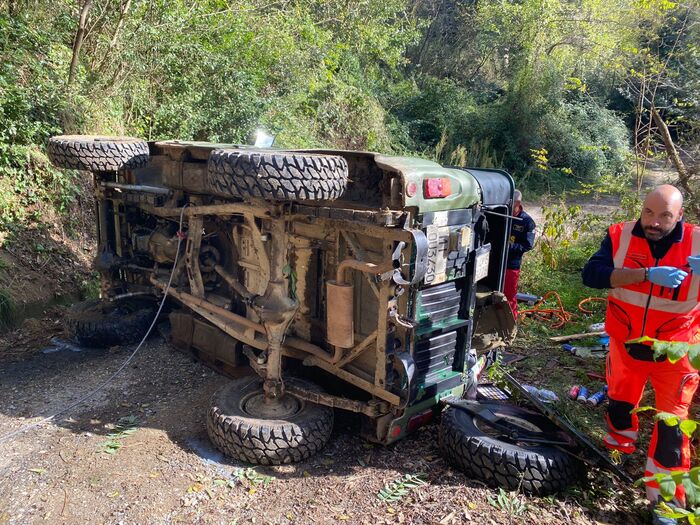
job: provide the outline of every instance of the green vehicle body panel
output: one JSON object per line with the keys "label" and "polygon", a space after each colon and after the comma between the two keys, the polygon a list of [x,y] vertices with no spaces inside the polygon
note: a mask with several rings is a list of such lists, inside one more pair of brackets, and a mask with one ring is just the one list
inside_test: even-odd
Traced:
{"label": "green vehicle body panel", "polygon": [[[475,178],[465,170],[443,167],[439,164],[431,160],[415,157],[392,156],[379,154],[375,152],[351,152],[364,156],[371,157],[380,168],[399,173],[402,179],[404,199],[403,207],[416,207],[420,213],[443,211],[471,207],[478,203],[481,197],[479,186]],[[193,141],[184,141],[171,140],[156,142],[159,146],[177,150],[181,149],[200,150],[206,153],[213,149],[225,149],[230,148],[248,150],[271,151],[287,151],[292,153],[338,154],[349,153],[341,150],[309,149],[298,150],[292,149],[283,149],[257,148],[253,146]],[[451,183],[451,195],[446,197],[428,199],[424,197],[423,188],[424,180],[433,178],[449,178]],[[416,194],[409,198],[405,190],[410,183],[415,183],[417,188]]]}
{"label": "green vehicle body panel", "polygon": [[[384,169],[396,171],[402,174],[404,189],[404,207],[417,207],[420,213],[442,211],[463,208],[468,208],[480,202],[480,193],[479,186],[475,178],[466,171],[452,168],[444,168],[440,164],[426,159],[406,157],[396,157],[376,155],[375,162]],[[424,180],[432,178],[448,178],[451,182],[452,195],[441,198],[425,199],[423,191]],[[414,196],[407,196],[405,189],[411,183],[415,183],[418,188]]]}

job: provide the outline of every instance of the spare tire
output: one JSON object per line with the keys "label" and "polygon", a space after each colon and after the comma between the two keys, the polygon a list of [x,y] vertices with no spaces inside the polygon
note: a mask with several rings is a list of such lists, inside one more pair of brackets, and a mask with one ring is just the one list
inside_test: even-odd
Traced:
{"label": "spare tire", "polygon": [[70,336],[80,344],[89,347],[98,348],[135,343],[142,339],[153,321],[157,305],[154,301],[130,299],[111,302],[97,300],[90,300],[75,304],[67,310],[64,319],[67,330]]}
{"label": "spare tire", "polygon": [[[261,378],[256,376],[240,378],[230,382],[213,395],[207,417],[207,430],[213,444],[225,455],[251,464],[273,465],[286,464],[301,461],[310,457],[322,449],[330,437],[333,424],[333,410],[329,407],[308,402],[288,393],[272,405],[265,402]],[[295,378],[287,378],[284,383],[315,392],[321,392],[319,387],[310,382]]]}
{"label": "spare tire", "polygon": [[106,137],[83,135],[54,136],[48,140],[47,152],[50,160],[56,167],[89,171],[115,171],[127,169],[132,169],[144,166],[149,161],[149,150],[147,142],[141,139],[128,137]]}
{"label": "spare tire", "polygon": [[[584,471],[581,462],[570,454],[554,446],[509,441],[466,410],[449,407],[442,414],[439,436],[440,446],[446,458],[471,478],[477,479],[493,487],[501,487],[508,490],[521,490],[527,494],[542,496],[562,491],[579,480]],[[559,429],[543,415],[517,406],[499,403],[484,403],[496,415],[506,420],[511,424],[532,432],[555,433]]]}
{"label": "spare tire", "polygon": [[296,201],[307,200],[333,200],[338,198],[346,188],[348,176],[348,165],[344,158],[340,156],[260,150],[241,150],[220,149],[210,152],[208,166],[208,185],[210,192],[218,196],[242,198],[251,197],[258,197],[268,200]]}

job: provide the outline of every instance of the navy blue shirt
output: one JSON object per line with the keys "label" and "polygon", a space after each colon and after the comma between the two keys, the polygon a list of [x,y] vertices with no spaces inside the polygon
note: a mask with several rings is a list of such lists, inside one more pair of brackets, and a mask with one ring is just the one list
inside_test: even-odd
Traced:
{"label": "navy blue shirt", "polygon": [[507,264],[507,269],[520,269],[522,256],[526,252],[530,250],[534,247],[535,233],[535,221],[521,208],[520,212],[514,216],[522,220],[512,220],[509,250]]}
{"label": "navy blue shirt", "polygon": [[[593,288],[601,289],[606,288],[611,288],[610,279],[610,275],[614,269],[612,241],[608,232],[606,234],[599,249],[588,261],[582,271],[582,280],[584,285]],[[655,259],[661,259],[666,254],[673,244],[682,240],[683,232],[683,220],[680,220],[670,234],[662,238],[657,241],[647,240],[652,254]],[[631,233],[635,236],[645,238],[643,229],[638,219]]]}

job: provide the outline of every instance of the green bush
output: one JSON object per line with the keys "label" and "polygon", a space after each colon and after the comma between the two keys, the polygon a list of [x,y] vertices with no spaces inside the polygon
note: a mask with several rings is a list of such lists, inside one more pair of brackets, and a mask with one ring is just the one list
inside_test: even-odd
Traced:
{"label": "green bush", "polygon": [[570,170],[577,182],[594,182],[604,175],[620,175],[625,169],[628,149],[629,134],[621,118],[591,98],[585,98],[565,102],[555,111],[547,114],[542,120],[542,126],[537,135],[542,144],[549,152],[549,164],[555,173],[564,169]]}
{"label": "green bush", "polygon": [[16,306],[10,294],[5,289],[0,289],[0,328],[4,328],[11,325],[13,323],[16,310]]}
{"label": "green bush", "polygon": [[21,17],[11,18],[0,16],[0,86],[0,230],[8,231],[20,227],[26,220],[38,218],[42,204],[48,203],[61,212],[66,211],[78,192],[74,172],[65,173],[51,167],[43,152],[43,147],[49,136],[62,132],[66,113],[71,105],[69,93],[61,77],[70,57],[56,45],[49,34],[36,31]]}
{"label": "green bush", "polygon": [[439,143],[444,132],[449,140],[444,150],[450,151],[467,138],[462,131],[463,124],[474,112],[473,100],[467,90],[448,79],[439,79],[428,75],[414,80],[409,80],[391,88],[394,105],[392,112],[395,119],[397,140],[408,150],[417,151],[433,150]]}

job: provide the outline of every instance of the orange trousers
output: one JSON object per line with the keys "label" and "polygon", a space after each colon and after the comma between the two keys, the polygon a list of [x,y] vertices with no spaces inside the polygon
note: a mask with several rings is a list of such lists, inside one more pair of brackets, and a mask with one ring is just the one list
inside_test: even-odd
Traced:
{"label": "orange trousers", "polygon": [[[686,357],[674,364],[665,359],[656,363],[651,357],[651,351],[630,353],[624,344],[611,338],[606,370],[609,404],[606,417],[610,433],[604,439],[606,447],[626,453],[634,453],[638,430],[638,416],[630,413],[640,402],[646,383],[650,378],[655,394],[655,408],[660,411],[672,413],[682,419],[687,419],[690,404],[699,382],[698,371],[691,366]],[[690,450],[689,439],[680,430],[679,426],[670,426],[663,422],[655,422],[648,454],[645,476],[681,470],[688,470],[690,466]],[[649,482],[647,486],[647,497],[652,502],[656,502],[660,495],[657,482]],[[677,503],[683,505],[685,501],[684,487],[678,486],[676,492]]]}

